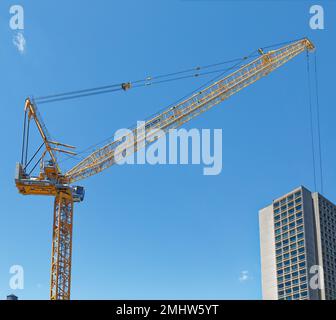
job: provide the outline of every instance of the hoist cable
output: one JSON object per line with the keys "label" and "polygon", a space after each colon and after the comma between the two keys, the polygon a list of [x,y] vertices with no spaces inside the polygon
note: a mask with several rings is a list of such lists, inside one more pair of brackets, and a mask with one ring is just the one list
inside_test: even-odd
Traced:
{"label": "hoist cable", "polygon": [[[36,96],[35,101],[41,104],[42,103],[54,102],[58,101],[78,98],[90,96],[98,94],[102,94],[111,92],[123,90],[122,86],[123,82],[114,84],[103,86],[73,91],[66,92],[55,94],[37,97]],[[216,63],[200,67],[191,68],[176,72],[164,74],[152,77],[150,76],[139,80],[133,81],[128,82],[134,84],[138,84],[145,83],[149,81],[170,77],[182,74],[191,72],[197,70],[207,69],[226,64],[232,63],[243,60],[247,57],[245,57],[224,61],[225,62]],[[291,43],[302,39],[296,39],[298,40],[289,41],[264,47],[262,48],[265,49]]]}
{"label": "hoist cable", "polygon": [[310,65],[309,54],[307,51],[307,63],[308,83],[308,95],[309,103],[310,123],[311,142],[312,156],[313,168],[314,182],[314,186],[316,192],[317,190],[316,173],[316,169],[315,150],[314,131],[313,118],[313,114],[312,97],[311,80],[310,69]]}
{"label": "hoist cable", "polygon": [[[118,83],[120,84],[115,84],[92,88],[79,90],[44,96],[33,98],[37,103],[41,104],[60,101],[73,99],[95,95],[107,93],[124,90],[123,83]],[[171,73],[161,75],[152,77],[150,76],[144,79],[128,82],[134,87],[142,87],[147,86],[152,84],[156,84],[178,80],[184,79],[191,78],[196,76],[195,74],[178,77],[165,80],[157,81],[153,82],[153,80],[157,80],[192,72],[192,71],[199,70],[207,69],[222,65],[244,60],[245,57],[230,60],[218,63],[208,65],[201,67],[196,67],[187,69],[182,71]],[[222,70],[216,70],[208,72],[197,74],[197,76],[202,76],[212,73],[220,72]]]}
{"label": "hoist cable", "polygon": [[315,89],[316,99],[317,119],[317,124],[318,144],[319,154],[320,174],[321,192],[323,195],[324,191],[323,170],[322,151],[321,144],[321,140],[320,119],[320,113],[319,92],[318,74],[317,69],[317,55],[315,50],[314,57],[314,68],[315,76],[314,74],[315,80]]}
{"label": "hoist cable", "polygon": [[91,92],[85,93],[69,96],[60,97],[46,100],[39,101],[38,99],[33,99],[39,103],[37,104],[43,104],[61,101],[68,100],[70,100],[85,97],[97,95],[101,94],[106,93],[114,92],[122,90],[121,88],[116,88],[118,89],[108,89],[100,91],[95,92]]}
{"label": "hoist cable", "polygon": [[[256,52],[256,50],[252,52],[247,56],[239,60],[241,60],[241,61],[228,68],[224,69],[226,70],[222,70],[221,69],[222,73],[211,79],[193,91],[167,106],[158,111],[158,113],[162,112],[168,108],[173,106],[184,100],[194,94],[198,92],[210,84],[218,80],[222,77],[228,72],[240,66],[243,62],[244,61],[252,57],[253,57]],[[104,140],[85,149],[77,153],[76,156],[80,156],[85,153],[112,139],[114,137],[113,136]],[[69,158],[62,161],[60,163],[65,161],[70,160],[71,156],[65,155]]]}

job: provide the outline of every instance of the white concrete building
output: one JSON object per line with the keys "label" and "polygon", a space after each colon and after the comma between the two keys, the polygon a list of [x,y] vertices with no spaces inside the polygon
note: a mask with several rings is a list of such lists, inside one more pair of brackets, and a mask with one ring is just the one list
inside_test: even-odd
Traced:
{"label": "white concrete building", "polygon": [[336,206],[318,193],[312,193],[304,187],[300,187],[275,200],[268,206],[259,211],[260,241],[262,281],[262,294],[264,300],[296,300],[300,299],[321,300],[336,300]]}

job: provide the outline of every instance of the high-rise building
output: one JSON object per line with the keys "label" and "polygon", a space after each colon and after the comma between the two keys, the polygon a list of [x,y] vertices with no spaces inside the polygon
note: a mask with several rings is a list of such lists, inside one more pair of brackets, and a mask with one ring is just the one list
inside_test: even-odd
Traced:
{"label": "high-rise building", "polygon": [[302,186],[275,200],[268,206],[259,211],[260,241],[261,256],[262,290],[263,299],[270,300],[296,300],[300,299],[319,300],[336,300],[336,205],[331,202],[318,193],[313,193]]}

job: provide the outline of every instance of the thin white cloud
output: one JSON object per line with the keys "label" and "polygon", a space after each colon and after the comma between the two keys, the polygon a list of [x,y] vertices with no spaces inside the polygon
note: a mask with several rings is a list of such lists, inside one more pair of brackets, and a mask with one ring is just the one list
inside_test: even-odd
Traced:
{"label": "thin white cloud", "polygon": [[250,279],[250,276],[248,271],[246,270],[242,271],[241,271],[239,278],[240,283],[241,282],[245,282]]}
{"label": "thin white cloud", "polygon": [[24,54],[26,49],[26,40],[22,32],[18,32],[14,35],[13,39],[13,43],[15,47],[16,47],[20,54]]}

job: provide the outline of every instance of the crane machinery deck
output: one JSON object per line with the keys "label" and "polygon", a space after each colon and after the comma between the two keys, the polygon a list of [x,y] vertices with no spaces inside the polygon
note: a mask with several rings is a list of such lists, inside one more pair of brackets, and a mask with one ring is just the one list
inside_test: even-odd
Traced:
{"label": "crane machinery deck", "polygon": [[[62,153],[75,156],[74,147],[63,143],[52,141],[36,105],[32,98],[27,98],[25,103],[24,116],[23,144],[21,162],[17,164],[15,182],[19,193],[26,195],[45,195],[55,197],[54,208],[51,267],[50,294],[50,299],[55,300],[61,299],[66,300],[70,299],[71,281],[72,233],[74,203],[84,201],[84,187],[72,185],[76,182],[97,174],[115,164],[118,155],[117,146],[121,144],[121,139],[115,140],[96,150],[66,173],[62,173],[57,160],[57,154]],[[277,49],[266,52],[260,48],[258,57],[252,61],[243,65],[237,70],[215,82],[184,100],[155,115],[147,120],[144,132],[125,148],[126,153],[135,152],[154,141],[153,139],[145,139],[147,135],[160,132],[164,135],[171,129],[181,126],[188,121],[227,99],[231,96],[260,79],[303,52],[316,49],[309,39],[305,38],[293,42]],[[42,139],[42,143],[30,161],[27,161],[30,121],[33,120]],[[28,171],[28,167],[32,160],[43,149],[42,155],[38,161],[40,165],[39,175],[32,175],[33,170]],[[132,87],[130,82],[121,85],[122,89],[126,91]],[[160,137],[156,133],[155,140]],[[134,134],[135,128],[130,128]]]}

